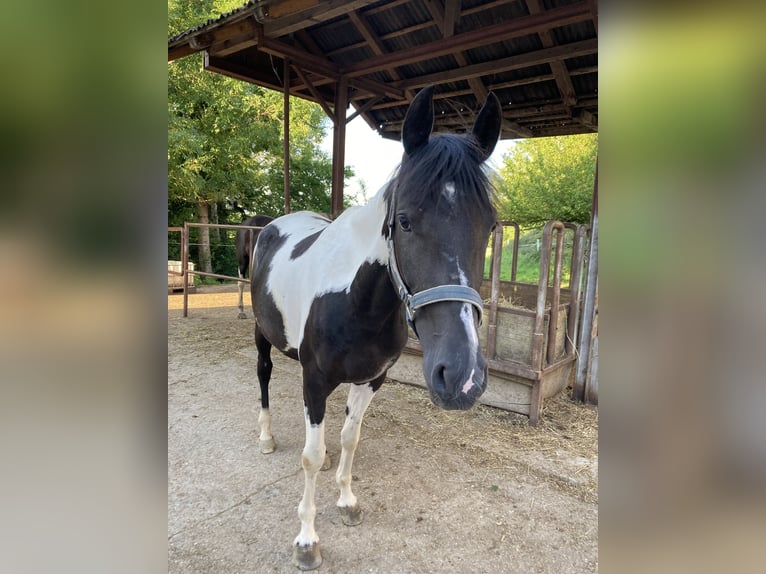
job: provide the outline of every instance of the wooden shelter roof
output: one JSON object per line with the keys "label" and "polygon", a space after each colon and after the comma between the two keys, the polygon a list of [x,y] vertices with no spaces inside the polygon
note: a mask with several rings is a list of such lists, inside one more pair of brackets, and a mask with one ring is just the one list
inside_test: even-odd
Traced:
{"label": "wooden shelter roof", "polygon": [[289,69],[289,94],[319,103],[333,120],[337,89],[348,89],[348,100],[359,115],[385,138],[398,139],[405,112],[414,94],[425,85],[435,84],[435,128],[456,132],[469,128],[488,91],[494,91],[503,103],[503,139],[596,132],[598,112],[597,78],[598,74],[597,0],[252,0],[242,7],[168,39],[168,60],[203,51],[206,69],[283,92],[284,70]]}

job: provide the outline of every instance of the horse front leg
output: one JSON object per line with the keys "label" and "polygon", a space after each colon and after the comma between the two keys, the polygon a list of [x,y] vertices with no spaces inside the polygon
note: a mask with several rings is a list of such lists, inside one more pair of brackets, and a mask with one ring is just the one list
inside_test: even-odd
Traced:
{"label": "horse front leg", "polygon": [[341,433],[341,441],[342,451],[336,474],[336,481],[340,489],[340,495],[336,504],[345,525],[352,526],[360,524],[363,519],[363,512],[357,503],[357,499],[351,489],[352,476],[351,471],[355,452],[358,445],[363,417],[375,393],[382,384],[385,378],[385,374],[369,383],[358,385],[352,385],[349,390],[346,413],[346,418]]}
{"label": "horse front leg", "polygon": [[305,484],[303,497],[299,505],[298,512],[301,523],[301,530],[294,542],[293,563],[302,570],[312,570],[319,567],[322,561],[319,544],[319,539],[315,529],[316,508],[315,503],[316,478],[325,458],[326,449],[324,433],[324,416],[326,401],[326,396],[320,400],[312,400],[307,397],[305,409],[306,440],[302,455],[302,466],[304,470]]}

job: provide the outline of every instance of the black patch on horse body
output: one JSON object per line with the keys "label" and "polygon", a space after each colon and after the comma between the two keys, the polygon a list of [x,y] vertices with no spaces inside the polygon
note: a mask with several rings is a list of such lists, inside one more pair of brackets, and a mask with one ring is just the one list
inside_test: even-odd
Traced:
{"label": "black patch on horse body", "polygon": [[364,263],[359,269],[348,291],[326,293],[314,300],[307,319],[301,344],[300,355],[304,371],[304,397],[312,425],[322,422],[326,397],[342,382],[359,383],[375,379],[388,369],[399,356],[407,340],[407,332],[403,306],[390,283],[387,268],[379,263]]}
{"label": "black patch on horse body", "polygon": [[324,230],[324,228],[306,237],[297,243],[294,247],[290,256],[290,260],[295,260],[306,252],[309,248],[318,238]]}

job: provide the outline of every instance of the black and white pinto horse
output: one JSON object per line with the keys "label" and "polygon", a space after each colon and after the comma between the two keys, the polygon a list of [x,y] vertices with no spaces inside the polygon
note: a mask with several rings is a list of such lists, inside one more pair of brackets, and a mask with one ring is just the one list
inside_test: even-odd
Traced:
{"label": "black and white pinto horse", "polygon": [[322,561],[315,524],[315,479],[326,458],[324,417],[328,395],[342,383],[350,383],[336,479],[341,491],[337,504],[345,525],[359,525],[363,516],[351,488],[351,469],[364,412],[406,343],[408,322],[414,328],[423,348],[423,369],[432,402],[446,409],[468,409],[484,391],[487,383],[487,365],[480,351],[477,327],[482,315],[482,301],[476,290],[481,283],[486,246],[497,217],[490,201],[490,184],[482,165],[495,147],[500,131],[500,102],[491,93],[477,117],[470,135],[433,134],[433,87],[426,87],[414,98],[407,112],[402,129],[404,155],[397,173],[366,206],[348,208],[334,221],[309,212],[299,212],[279,217],[261,231],[255,250],[251,287],[258,355],[257,372],[261,390],[260,447],[265,454],[276,449],[271,430],[268,388],[272,367],[270,352],[273,346],[302,364],[306,438],[302,458],[306,486],[298,510],[302,528],[294,541],[293,562],[302,570],[316,569]]}
{"label": "black and white pinto horse", "polygon": [[[238,266],[238,276],[242,280],[249,272],[252,253],[261,230],[247,229],[239,229],[236,233],[236,251]],[[272,221],[274,218],[264,215],[255,215],[243,221],[241,225],[246,226],[263,227]],[[245,283],[241,281],[238,284],[238,297],[239,319],[246,319],[247,316],[244,311],[243,300],[243,294]]]}

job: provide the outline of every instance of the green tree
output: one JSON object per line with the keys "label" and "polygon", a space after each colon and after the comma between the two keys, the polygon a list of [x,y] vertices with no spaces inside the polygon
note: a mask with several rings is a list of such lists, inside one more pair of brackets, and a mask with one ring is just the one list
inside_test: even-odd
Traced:
{"label": "green tree", "polygon": [[503,164],[499,171],[499,176],[495,183],[498,194],[498,212],[501,219],[513,220],[525,227],[541,225],[548,220],[555,219],[566,222],[589,223],[598,143],[597,134],[580,135],[525,139],[520,141],[503,156]]}
{"label": "green tree", "polygon": [[[202,223],[239,223],[249,214],[260,213],[275,216],[283,214],[283,94],[203,70],[198,56],[189,56],[168,64],[168,225],[177,225],[190,219]],[[326,132],[327,120],[320,106],[298,98],[290,98],[291,206],[293,210],[306,209],[328,212],[330,208],[331,158],[319,146]],[[241,5],[241,0],[204,0],[199,3],[168,0],[169,35],[173,35]],[[199,244],[198,257],[200,268],[208,272],[212,269],[210,232],[202,228],[197,239]],[[213,231],[213,259],[216,243],[232,244],[230,234]],[[354,174],[347,169],[347,178]]]}

